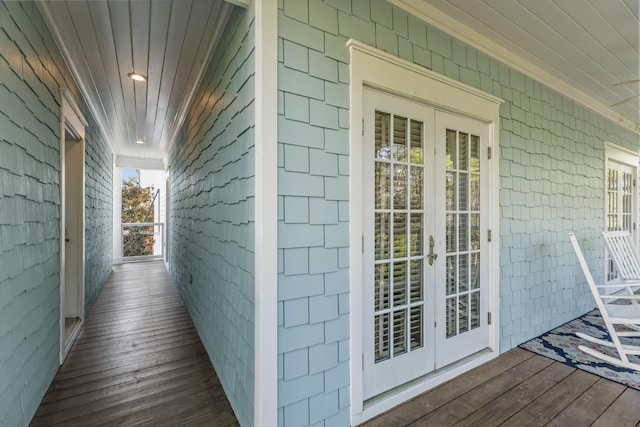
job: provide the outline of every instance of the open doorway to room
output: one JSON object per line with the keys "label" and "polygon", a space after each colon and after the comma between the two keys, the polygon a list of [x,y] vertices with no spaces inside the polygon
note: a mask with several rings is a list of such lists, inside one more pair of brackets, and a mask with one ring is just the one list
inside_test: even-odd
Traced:
{"label": "open doorway to room", "polygon": [[84,290],[85,237],[84,233],[85,157],[85,121],[76,105],[69,98],[67,92],[62,91],[61,148],[60,152],[61,160],[61,229],[65,236],[61,239],[60,306],[60,335],[61,339],[60,354],[60,361],[63,361],[79,332],[84,318]]}

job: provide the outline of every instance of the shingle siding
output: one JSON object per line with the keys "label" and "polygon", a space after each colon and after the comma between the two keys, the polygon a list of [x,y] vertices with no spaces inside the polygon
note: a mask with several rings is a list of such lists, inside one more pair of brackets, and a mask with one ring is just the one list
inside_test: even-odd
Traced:
{"label": "shingle siding", "polygon": [[[59,366],[60,320],[59,282],[60,269],[59,256],[60,238],[59,215],[60,199],[59,122],[60,118],[59,87],[69,88],[75,98],[79,100],[77,89],[58,49],[35,3],[31,2],[0,2],[0,426],[27,426]],[[92,181],[105,179],[108,188],[111,181],[110,155],[87,113],[90,124],[87,130],[87,195],[87,205],[93,208],[86,213],[87,237],[87,290],[89,295],[97,294],[111,265],[111,219],[96,211],[111,210],[111,191]],[[103,231],[94,240],[93,233],[98,229]]]}
{"label": "shingle siding", "polygon": [[235,8],[226,27],[177,141],[170,152],[170,258],[171,273],[206,348],[236,415],[242,426],[253,426],[254,368],[254,232],[255,217],[254,198],[255,193],[254,124],[254,32],[253,11]]}
{"label": "shingle siding", "polygon": [[[279,184],[279,287],[279,425],[349,425],[349,344],[348,221],[348,164],[349,52],[345,44],[350,37],[504,99],[500,109],[500,244],[501,352],[512,347],[586,311],[593,305],[566,235],[574,229],[585,243],[589,265],[604,265],[602,247],[597,237],[604,224],[604,140],[640,152],[638,135],[606,119],[397,8],[382,0],[283,0],[279,17]],[[333,354],[335,344],[339,350],[339,358],[318,354]],[[301,359],[308,353],[307,365]]]}
{"label": "shingle siding", "polygon": [[95,124],[89,112],[85,110],[84,115],[89,123],[85,137],[85,315],[88,315],[112,269],[113,233],[113,189],[112,185],[113,167],[112,154]]}

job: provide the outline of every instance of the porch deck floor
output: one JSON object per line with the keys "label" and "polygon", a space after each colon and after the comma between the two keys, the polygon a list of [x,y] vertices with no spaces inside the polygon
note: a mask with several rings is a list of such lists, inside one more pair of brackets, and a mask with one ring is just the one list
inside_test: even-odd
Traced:
{"label": "porch deck floor", "polygon": [[160,426],[195,425],[235,426],[239,425],[187,311],[180,298],[162,261],[116,265],[86,321],[64,364],[60,368],[31,422],[31,426],[50,426],[147,425]]}
{"label": "porch deck floor", "polygon": [[493,360],[392,409],[362,425],[367,427],[382,426],[511,426],[515,427],[536,426],[579,427],[583,426],[616,427],[640,425],[640,391],[569,366],[516,347]]}

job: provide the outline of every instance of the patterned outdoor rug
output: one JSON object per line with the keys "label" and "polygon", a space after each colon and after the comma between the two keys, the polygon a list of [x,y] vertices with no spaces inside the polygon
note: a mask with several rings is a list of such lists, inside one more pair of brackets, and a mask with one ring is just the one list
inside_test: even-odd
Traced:
{"label": "patterned outdoor rug", "polygon": [[[628,386],[640,390],[640,372],[630,369],[614,366],[585,353],[578,349],[578,345],[587,345],[609,355],[619,357],[616,350],[589,342],[576,336],[575,332],[582,332],[598,338],[608,340],[610,339],[598,310],[597,309],[556,328],[540,336],[522,344],[519,347],[566,364],[573,367],[593,373],[602,377]],[[640,345],[640,338],[629,339],[628,344]],[[640,356],[634,362],[640,362]]]}

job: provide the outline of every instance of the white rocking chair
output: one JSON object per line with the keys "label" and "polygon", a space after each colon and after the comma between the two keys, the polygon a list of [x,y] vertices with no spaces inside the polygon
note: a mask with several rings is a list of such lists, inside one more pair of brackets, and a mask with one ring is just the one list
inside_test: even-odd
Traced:
{"label": "white rocking chair", "polygon": [[[632,240],[630,231],[604,231],[602,234],[610,256],[616,268],[618,278],[621,282],[621,287],[630,295],[634,295],[634,289],[640,288],[640,255]],[[637,303],[634,299],[633,303]]]}
{"label": "white rocking chair", "polygon": [[[620,338],[625,337],[640,337],[640,305],[628,303],[640,300],[640,295],[630,295],[608,294],[603,292],[613,286],[620,289],[620,285],[596,285],[588,267],[581,249],[574,234],[570,232],[569,237],[595,301],[608,331],[611,341],[602,340],[580,332],[575,333],[581,338],[601,346],[612,347],[617,351],[619,358],[608,355],[590,347],[580,345],[579,349],[584,352],[614,365],[640,371],[640,363],[631,362],[628,356],[640,355],[640,346],[629,345],[621,343]],[[616,329],[616,325],[624,325],[633,331],[620,331]]]}

